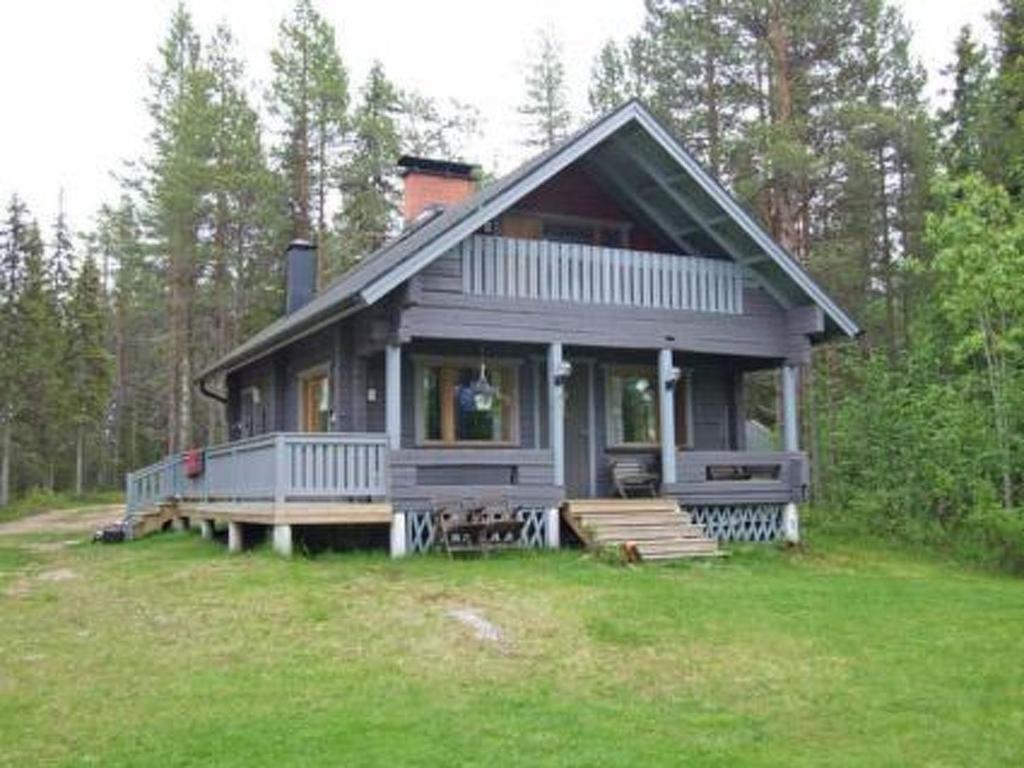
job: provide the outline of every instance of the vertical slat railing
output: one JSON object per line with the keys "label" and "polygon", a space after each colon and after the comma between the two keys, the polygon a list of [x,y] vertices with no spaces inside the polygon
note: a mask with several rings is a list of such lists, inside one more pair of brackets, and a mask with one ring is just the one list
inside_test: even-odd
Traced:
{"label": "vertical slat railing", "polygon": [[386,436],[377,434],[283,434],[285,456],[283,460],[285,466],[283,495],[289,499],[366,498],[386,497],[387,493],[387,470],[389,453]]}
{"label": "vertical slat railing", "polygon": [[459,246],[462,263],[462,288],[465,293],[498,298],[531,299],[733,314],[743,313],[743,270],[740,265],[724,260],[576,244],[477,235]]}
{"label": "vertical slat railing", "polygon": [[389,453],[386,434],[295,434],[281,433],[250,438],[205,449],[203,475],[191,478],[185,476],[182,455],[174,455],[126,475],[126,503],[129,514],[171,499],[218,502],[270,501],[280,505],[291,499],[340,500],[358,498],[383,498],[387,496]]}

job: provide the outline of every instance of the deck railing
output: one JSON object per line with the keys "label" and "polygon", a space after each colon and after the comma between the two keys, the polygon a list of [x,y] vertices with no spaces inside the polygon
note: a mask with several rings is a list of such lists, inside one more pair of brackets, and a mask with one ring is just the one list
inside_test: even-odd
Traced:
{"label": "deck railing", "polygon": [[738,264],[725,260],[577,244],[477,235],[460,244],[463,290],[466,294],[513,299],[528,299],[734,314],[743,313],[743,270]]}
{"label": "deck railing", "polygon": [[387,494],[389,459],[386,436],[382,434],[274,433],[211,447],[203,450],[203,470],[191,478],[187,475],[184,454],[175,454],[127,476],[127,504],[129,513],[173,499],[199,501],[265,501],[277,503],[300,500],[335,500],[382,497]]}
{"label": "deck railing", "polygon": [[803,452],[684,451],[677,454],[677,482],[667,490],[671,495],[680,497],[682,501],[699,504],[781,503],[804,500],[809,481],[807,457]]}

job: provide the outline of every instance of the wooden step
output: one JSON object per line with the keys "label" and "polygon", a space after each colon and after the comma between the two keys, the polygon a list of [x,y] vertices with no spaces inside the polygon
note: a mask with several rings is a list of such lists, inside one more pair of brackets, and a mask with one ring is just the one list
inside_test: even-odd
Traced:
{"label": "wooden step", "polygon": [[566,503],[566,508],[569,513],[575,515],[629,515],[659,513],[678,513],[679,507],[675,502],[659,501],[658,503],[652,504],[637,505],[620,502],[613,504],[606,504],[598,505],[588,504],[582,505],[574,503]]}
{"label": "wooden step", "polygon": [[703,541],[707,540],[702,532],[678,531],[646,532],[637,531],[616,533],[602,532],[592,537],[596,543],[604,545],[621,544],[632,542],[638,544],[644,542],[656,542],[668,540]]}
{"label": "wooden step", "polygon": [[703,528],[692,523],[690,516],[681,510],[674,499],[650,498],[646,499],[592,499],[570,500],[563,505],[563,515],[568,524],[591,546],[610,547],[632,546],[641,560],[666,560],[687,557],[711,556],[720,554],[716,540],[708,539]]}
{"label": "wooden step", "polygon": [[635,525],[623,524],[604,526],[594,526],[593,528],[605,534],[627,534],[631,533],[648,535],[653,534],[685,532],[698,536],[704,536],[704,528],[688,523],[681,523],[677,521],[649,523]]}
{"label": "wooden step", "polygon": [[611,526],[628,525],[658,525],[691,524],[690,517],[676,513],[663,513],[661,514],[648,514],[632,516],[626,515],[606,516],[585,514],[574,518],[584,526],[591,525]]}

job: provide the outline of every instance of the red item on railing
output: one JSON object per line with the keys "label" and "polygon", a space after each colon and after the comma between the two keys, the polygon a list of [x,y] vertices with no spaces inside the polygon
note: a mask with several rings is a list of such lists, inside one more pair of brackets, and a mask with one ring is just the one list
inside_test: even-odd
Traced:
{"label": "red item on railing", "polygon": [[186,476],[190,478],[201,476],[204,470],[204,458],[202,449],[192,449],[184,452],[183,457],[184,468]]}

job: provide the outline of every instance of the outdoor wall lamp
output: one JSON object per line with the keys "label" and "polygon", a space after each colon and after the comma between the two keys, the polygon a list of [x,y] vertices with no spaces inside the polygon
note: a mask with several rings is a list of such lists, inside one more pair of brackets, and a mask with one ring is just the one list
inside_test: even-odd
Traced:
{"label": "outdoor wall lamp", "polygon": [[554,384],[562,387],[571,374],[572,370],[572,364],[568,361],[562,361],[554,376]]}
{"label": "outdoor wall lamp", "polygon": [[683,374],[682,369],[674,366],[669,369],[665,384],[666,390],[674,390]]}

